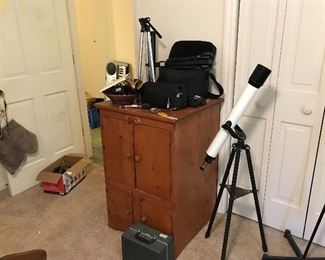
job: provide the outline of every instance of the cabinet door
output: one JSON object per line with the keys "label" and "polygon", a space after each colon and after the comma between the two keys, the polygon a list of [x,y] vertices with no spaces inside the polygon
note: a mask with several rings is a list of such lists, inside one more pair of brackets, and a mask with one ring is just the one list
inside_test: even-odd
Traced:
{"label": "cabinet door", "polygon": [[117,116],[103,111],[101,115],[102,135],[103,148],[104,158],[104,162],[106,177],[110,180],[126,185],[130,187],[134,187],[134,162],[132,126],[132,122],[123,117],[123,115]]}
{"label": "cabinet door", "polygon": [[168,234],[172,235],[172,213],[168,206],[164,201],[160,201],[159,199],[155,199],[148,195],[142,193],[138,193],[134,195],[134,222],[141,222],[162,232]]}
{"label": "cabinet door", "polygon": [[147,125],[135,124],[134,127],[134,145],[135,151],[136,185],[138,189],[163,199],[168,201],[170,200],[171,186],[170,145],[170,131],[168,130]]}
{"label": "cabinet door", "polygon": [[120,230],[126,230],[133,222],[133,211],[132,194],[131,190],[125,190],[114,185],[110,184],[111,185],[107,185],[107,199],[108,217],[109,227]]}

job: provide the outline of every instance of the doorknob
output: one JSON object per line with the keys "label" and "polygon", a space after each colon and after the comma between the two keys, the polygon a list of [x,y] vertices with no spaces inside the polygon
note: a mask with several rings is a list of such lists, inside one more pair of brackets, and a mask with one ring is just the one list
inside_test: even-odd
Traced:
{"label": "doorknob", "polygon": [[312,110],[310,107],[303,106],[301,109],[302,113],[306,115],[311,115],[313,111]]}

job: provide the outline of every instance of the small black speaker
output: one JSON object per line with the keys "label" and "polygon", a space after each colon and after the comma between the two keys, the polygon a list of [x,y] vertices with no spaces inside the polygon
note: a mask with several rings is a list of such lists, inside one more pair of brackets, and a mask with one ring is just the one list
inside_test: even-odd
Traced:
{"label": "small black speaker", "polygon": [[111,75],[111,76],[116,74],[117,68],[116,64],[112,62],[111,62],[107,64],[106,68],[106,72],[110,75]]}

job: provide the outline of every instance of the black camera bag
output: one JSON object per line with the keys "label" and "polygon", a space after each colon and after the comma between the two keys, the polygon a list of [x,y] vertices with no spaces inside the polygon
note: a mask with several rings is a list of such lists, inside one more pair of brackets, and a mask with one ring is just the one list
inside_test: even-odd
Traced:
{"label": "black camera bag", "polygon": [[186,87],[188,96],[198,95],[202,97],[207,97],[208,95],[209,78],[207,72],[203,70],[199,69],[182,70],[167,68],[169,67],[162,67],[159,72],[159,76],[157,80],[159,82],[178,83],[182,83]]}
{"label": "black camera bag", "polygon": [[[211,42],[201,41],[177,41],[172,47],[169,56],[164,65],[159,68],[159,73],[158,82],[177,83],[181,83],[186,87],[188,95],[188,100],[192,100],[194,96],[199,96],[203,98],[218,98],[223,95],[223,88],[217,81],[213,73],[209,72],[212,68],[216,53],[216,47]],[[209,80],[210,78],[219,91],[218,96],[209,92]]]}
{"label": "black camera bag", "polygon": [[147,82],[142,85],[140,90],[141,102],[143,104],[149,104],[153,107],[172,109],[176,110],[179,109],[187,107],[187,97],[188,95],[186,89],[183,84],[177,83],[171,83],[151,82]]}

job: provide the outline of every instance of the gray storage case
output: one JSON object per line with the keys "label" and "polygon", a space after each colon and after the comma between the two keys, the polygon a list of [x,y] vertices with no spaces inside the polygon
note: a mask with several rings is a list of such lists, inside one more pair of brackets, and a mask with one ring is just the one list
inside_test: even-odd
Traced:
{"label": "gray storage case", "polygon": [[138,223],[131,226],[127,231],[123,233],[122,238],[122,250],[123,260],[174,260],[173,237],[162,233],[159,231],[140,223]]}

